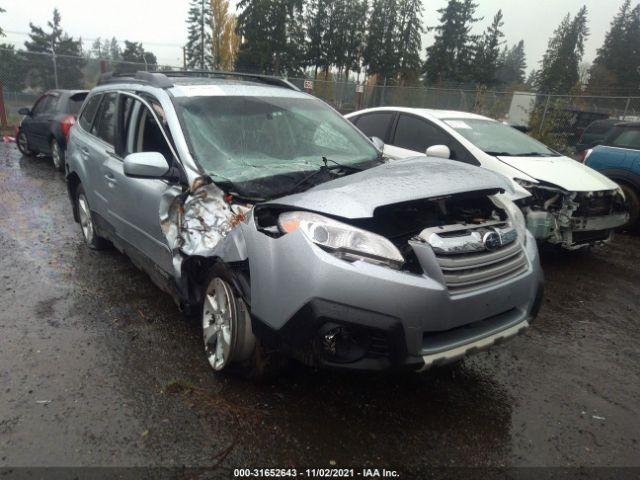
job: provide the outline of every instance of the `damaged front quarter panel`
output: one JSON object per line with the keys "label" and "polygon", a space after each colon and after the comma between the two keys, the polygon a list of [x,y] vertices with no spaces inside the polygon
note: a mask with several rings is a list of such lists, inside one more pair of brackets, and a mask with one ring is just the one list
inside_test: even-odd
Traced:
{"label": "damaged front quarter panel", "polygon": [[239,262],[247,259],[246,248],[242,234],[239,229],[235,229],[252,207],[251,205],[231,204],[225,197],[225,193],[210,181],[209,177],[200,177],[194,181],[192,187],[185,192],[178,186],[171,187],[163,194],[160,205],[160,224],[173,255],[174,276],[179,279],[182,274],[182,264],[186,258],[195,256],[207,258],[219,257],[226,262]]}

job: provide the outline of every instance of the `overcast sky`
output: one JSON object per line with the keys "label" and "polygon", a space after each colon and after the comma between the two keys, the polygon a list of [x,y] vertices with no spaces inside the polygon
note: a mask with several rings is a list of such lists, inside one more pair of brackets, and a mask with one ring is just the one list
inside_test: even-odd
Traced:
{"label": "overcast sky", "polygon": [[[182,65],[181,48],[186,39],[186,18],[189,0],[177,0],[156,2],[133,0],[0,0],[0,5],[8,11],[0,16],[0,25],[8,33],[4,40],[21,46],[27,37],[19,32],[29,32],[29,22],[44,26],[50,18],[53,8],[57,6],[61,12],[63,28],[75,37],[80,36],[86,41],[85,45],[97,37],[115,37],[122,40],[142,41],[147,49],[156,53],[161,64]],[[592,62],[612,19],[623,0],[476,0],[479,4],[478,14],[485,19],[475,27],[479,32],[485,29],[499,8],[503,10],[505,20],[504,31],[507,43],[512,44],[523,38],[525,42],[529,69],[537,66],[546,48],[548,39],[563,17],[569,12],[574,15],[583,4],[589,9],[589,26],[591,34],[586,46],[585,61]],[[446,5],[447,0],[423,0],[425,26],[437,25],[438,16],[436,10]],[[432,40],[432,34],[426,34],[423,45],[428,46]]]}

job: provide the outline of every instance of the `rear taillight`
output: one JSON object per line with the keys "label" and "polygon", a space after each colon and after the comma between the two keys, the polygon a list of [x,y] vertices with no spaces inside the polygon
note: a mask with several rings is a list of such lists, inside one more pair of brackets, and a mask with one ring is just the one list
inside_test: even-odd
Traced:
{"label": "rear taillight", "polygon": [[73,115],[67,115],[61,122],[61,126],[63,134],[66,140],[68,141],[70,133],[71,128],[76,122],[76,117]]}

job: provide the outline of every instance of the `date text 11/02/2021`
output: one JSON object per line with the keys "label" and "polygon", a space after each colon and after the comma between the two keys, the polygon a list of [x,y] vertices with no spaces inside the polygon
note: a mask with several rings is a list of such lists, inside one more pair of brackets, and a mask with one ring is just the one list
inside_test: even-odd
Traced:
{"label": "date text 11/02/2021", "polygon": [[284,478],[288,477],[293,478],[371,478],[400,478],[399,472],[395,470],[382,468],[363,468],[359,469],[347,468],[318,468],[300,469],[284,468],[280,469],[276,468],[243,469],[234,469],[234,478]]}

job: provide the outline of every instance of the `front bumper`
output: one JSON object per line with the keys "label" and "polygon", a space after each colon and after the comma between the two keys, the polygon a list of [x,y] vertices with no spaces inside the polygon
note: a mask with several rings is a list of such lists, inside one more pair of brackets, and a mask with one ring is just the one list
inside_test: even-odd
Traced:
{"label": "front bumper", "polygon": [[[420,370],[487,347],[525,329],[537,313],[541,298],[543,280],[535,241],[530,236],[525,249],[528,268],[517,276],[472,292],[455,295],[449,293],[438,265],[432,255],[418,255],[425,274],[419,275],[359,261],[352,263],[339,259],[314,245],[299,230],[276,239],[257,231],[252,218],[242,225],[247,246],[251,278],[251,307],[256,335],[310,364],[356,369],[375,370],[394,368]],[[349,340],[358,342],[362,355],[337,358],[327,353],[325,342],[337,330],[348,331]]]}

